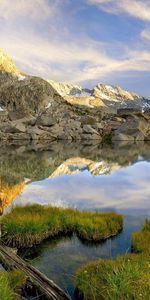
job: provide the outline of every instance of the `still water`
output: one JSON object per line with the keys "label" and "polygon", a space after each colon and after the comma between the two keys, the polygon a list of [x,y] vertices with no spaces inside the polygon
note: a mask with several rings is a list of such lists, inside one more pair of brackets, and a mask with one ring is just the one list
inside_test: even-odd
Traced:
{"label": "still water", "polygon": [[150,149],[150,144],[104,146],[96,144],[89,145],[66,144],[55,143],[47,146],[45,150],[40,145],[20,146],[13,146],[7,147],[7,152],[5,146],[1,147],[0,156],[0,170],[1,182],[7,182],[12,187],[19,183],[24,183],[15,199],[11,199],[3,208],[3,213],[7,213],[14,205],[27,205],[31,203],[48,204],[57,206],[77,208],[81,210],[114,211],[124,214],[124,229],[117,237],[107,240],[106,242],[95,244],[84,243],[75,236],[59,238],[52,241],[48,240],[44,242],[40,245],[24,252],[22,256],[62,287],[74,298],[73,291],[73,286],[74,274],[78,267],[89,261],[101,258],[114,258],[118,255],[131,251],[131,235],[133,231],[139,230],[142,226],[146,217],[150,216]]}

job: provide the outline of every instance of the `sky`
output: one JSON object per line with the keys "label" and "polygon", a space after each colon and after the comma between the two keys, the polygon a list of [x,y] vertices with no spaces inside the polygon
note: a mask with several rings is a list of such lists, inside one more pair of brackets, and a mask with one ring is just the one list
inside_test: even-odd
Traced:
{"label": "sky", "polygon": [[137,92],[142,95],[150,98],[150,0],[44,0],[0,0],[0,46],[13,60],[21,70],[32,75],[40,76],[46,79],[50,79],[60,81],[67,81],[91,88],[98,83],[104,83],[118,85],[125,89]]}

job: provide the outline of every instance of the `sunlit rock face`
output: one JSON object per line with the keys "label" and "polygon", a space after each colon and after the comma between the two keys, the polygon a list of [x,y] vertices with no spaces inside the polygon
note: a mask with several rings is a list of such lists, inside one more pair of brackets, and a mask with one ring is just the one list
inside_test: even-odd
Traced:
{"label": "sunlit rock face", "polygon": [[3,51],[0,52],[0,140],[27,140],[25,141],[35,140],[44,142],[57,140],[79,141],[84,140],[89,141],[98,140],[99,142],[123,141],[127,140],[133,143],[139,140],[150,140],[150,101],[134,93],[128,92],[118,87],[107,85],[99,84],[92,90],[86,89],[79,86],[68,83],[59,83],[52,81],[46,81],[41,78],[21,73]]}
{"label": "sunlit rock face", "polygon": [[54,88],[61,96],[72,95],[80,95],[82,91],[82,87],[78,86],[79,85],[74,85],[70,83],[57,82],[52,80],[47,80]]}
{"label": "sunlit rock face", "polygon": [[18,69],[12,61],[2,49],[0,47],[0,72],[7,72],[13,74],[19,75],[20,73],[19,69]]}
{"label": "sunlit rock face", "polygon": [[107,85],[101,84],[97,84],[94,88],[93,92],[93,96],[98,97],[102,99],[118,101],[131,100],[135,100],[143,98],[144,100],[144,98],[135,93],[126,91],[117,86]]}

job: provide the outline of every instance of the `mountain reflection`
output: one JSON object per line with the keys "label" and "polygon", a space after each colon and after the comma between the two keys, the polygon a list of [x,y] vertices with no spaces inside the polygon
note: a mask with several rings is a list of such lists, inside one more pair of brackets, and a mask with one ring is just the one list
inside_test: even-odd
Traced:
{"label": "mountain reflection", "polygon": [[128,208],[136,210],[141,208],[141,202],[143,210],[148,203],[147,200],[150,194],[149,183],[149,175],[150,168],[148,162],[150,158],[149,144],[115,145],[112,146],[99,144],[82,144],[72,143],[68,144],[55,142],[45,146],[38,145],[34,144],[21,146],[17,145],[1,145],[0,152],[0,213],[13,202],[15,204],[25,204],[33,202],[63,206],[67,206],[76,207],[82,209],[128,209]]}

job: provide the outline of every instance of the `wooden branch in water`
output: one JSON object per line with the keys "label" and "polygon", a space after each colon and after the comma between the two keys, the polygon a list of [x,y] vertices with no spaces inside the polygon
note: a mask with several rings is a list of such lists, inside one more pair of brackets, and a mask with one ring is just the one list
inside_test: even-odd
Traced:
{"label": "wooden branch in water", "polygon": [[27,263],[17,255],[15,253],[12,249],[1,244],[0,247],[0,261],[5,265],[8,270],[19,269],[23,271],[33,286],[37,288],[38,291],[45,296],[45,299],[56,300],[70,300],[70,297],[59,287],[52,281],[45,276],[45,275],[35,268]]}

